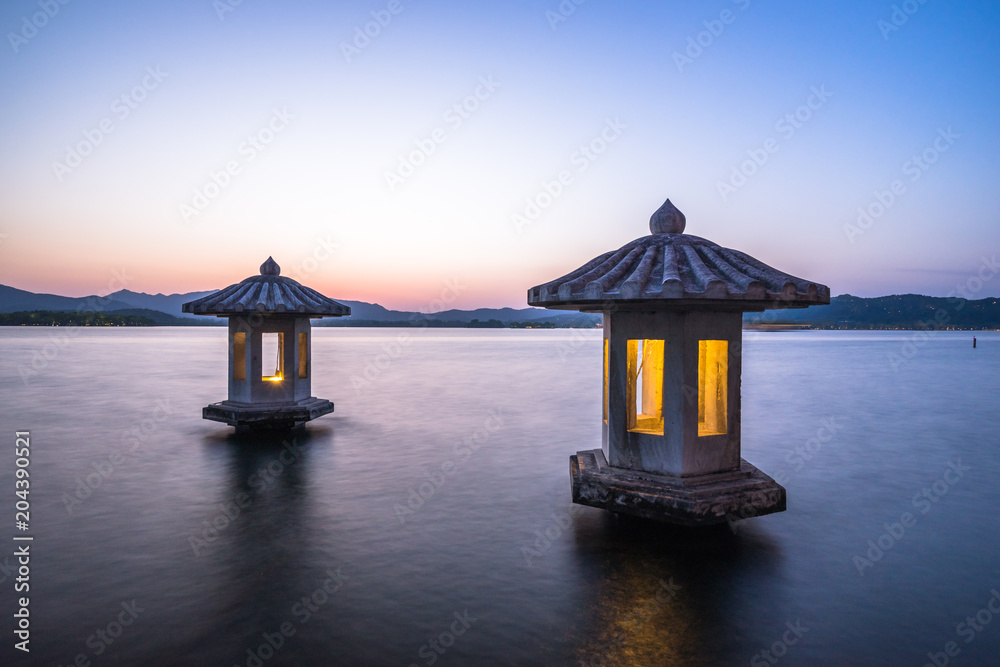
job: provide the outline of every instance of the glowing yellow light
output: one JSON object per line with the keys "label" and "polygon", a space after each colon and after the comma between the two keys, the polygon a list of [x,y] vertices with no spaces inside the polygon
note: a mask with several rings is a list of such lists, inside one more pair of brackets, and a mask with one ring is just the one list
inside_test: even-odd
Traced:
{"label": "glowing yellow light", "polygon": [[307,333],[298,333],[298,358],[299,356],[298,375],[298,379],[304,379],[308,377],[308,348]]}
{"label": "glowing yellow light", "polygon": [[[265,332],[261,334],[262,356],[261,381],[278,382],[282,381],[284,372],[284,334],[280,332],[276,333]],[[273,353],[275,357],[272,375],[263,375],[270,368],[266,360]]]}
{"label": "glowing yellow light", "polygon": [[698,436],[727,434],[728,402],[728,341],[712,340],[701,340],[699,347]]}
{"label": "glowing yellow light", "polygon": [[604,355],[603,378],[603,420],[606,424],[608,420],[608,386],[609,364],[609,339],[604,337]]}
{"label": "glowing yellow light", "polygon": [[627,396],[629,408],[628,413],[628,427],[630,431],[660,435],[664,434],[663,406],[664,340],[627,340],[627,367],[628,377]]}

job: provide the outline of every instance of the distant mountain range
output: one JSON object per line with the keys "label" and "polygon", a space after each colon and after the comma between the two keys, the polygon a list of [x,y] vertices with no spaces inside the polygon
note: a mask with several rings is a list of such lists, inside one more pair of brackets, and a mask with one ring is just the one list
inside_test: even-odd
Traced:
{"label": "distant mountain range", "polygon": [[773,321],[769,313],[749,313],[744,318],[744,324],[788,323],[808,325],[812,328],[837,329],[1000,329],[1000,298],[987,298],[976,300],[932,297],[909,294],[870,298],[843,295],[832,298],[830,305],[773,311]]}
{"label": "distant mountain range", "polygon": [[[829,329],[1000,329],[1000,298],[988,298],[977,300],[931,297],[911,294],[869,298],[842,295],[832,298],[831,305],[745,314],[744,322],[748,326],[796,325],[803,327]],[[0,313],[31,311],[92,311],[123,316],[145,317],[160,325],[224,325],[225,319],[182,313],[180,305],[213,292],[193,292],[184,294],[154,295],[123,290],[105,296],[71,297],[35,293],[0,285]],[[477,320],[477,326],[492,320],[508,325],[513,322],[547,323],[562,327],[595,327],[601,322],[601,315],[574,312],[558,313],[541,308],[453,310],[430,313],[391,310],[377,304],[346,300],[337,300],[352,307],[352,316],[345,318],[328,318],[315,322],[319,326],[401,326],[424,323],[433,326],[465,326]]]}
{"label": "distant mountain range", "polygon": [[[147,317],[162,325],[225,325],[225,319],[190,314],[181,312],[182,304],[215,292],[208,291],[166,295],[139,293],[123,289],[106,296],[69,297],[47,294],[38,294],[0,284],[0,313],[31,311],[90,311],[121,315],[137,315]],[[352,308],[352,316],[342,318],[325,318],[314,323],[319,326],[382,326],[403,325],[423,321],[440,326],[463,326],[477,320],[481,322],[497,320],[506,324],[527,321],[577,327],[594,327],[602,321],[600,315],[573,312],[559,313],[539,308],[513,308],[462,310],[455,309],[433,313],[390,310],[380,305],[357,301],[335,299]]]}

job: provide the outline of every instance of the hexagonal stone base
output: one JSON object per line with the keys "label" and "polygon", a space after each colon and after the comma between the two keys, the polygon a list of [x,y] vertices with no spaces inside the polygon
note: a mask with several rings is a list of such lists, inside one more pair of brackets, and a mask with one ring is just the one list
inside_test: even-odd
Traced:
{"label": "hexagonal stone base", "polygon": [[698,526],[754,517],[786,510],[786,490],[771,478],[743,459],[740,470],[692,477],[676,477],[609,466],[602,449],[579,452],[570,458],[573,503],[685,526]]}
{"label": "hexagonal stone base", "polygon": [[303,401],[285,404],[266,405],[251,405],[226,401],[209,405],[203,408],[203,419],[221,422],[237,427],[238,430],[271,428],[290,428],[334,411],[334,404],[329,400],[312,397]]}

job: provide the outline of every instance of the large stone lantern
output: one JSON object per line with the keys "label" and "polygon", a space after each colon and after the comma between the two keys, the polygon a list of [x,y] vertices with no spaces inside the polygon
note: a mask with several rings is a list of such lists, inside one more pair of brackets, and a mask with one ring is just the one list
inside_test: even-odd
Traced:
{"label": "large stone lantern", "polygon": [[683,525],[699,525],[784,511],[786,504],[785,488],[740,457],[742,313],[779,308],[798,308],[829,303],[829,287],[787,275],[739,251],[723,248],[703,238],[684,234],[686,217],[668,201],[650,217],[650,234],[596,258],[560,279],[529,289],[527,302],[533,306],[604,313],[604,413],[602,449],[582,451],[570,457],[573,502]]}
{"label": "large stone lantern", "polygon": [[200,299],[183,304],[182,312],[229,318],[228,350],[229,354],[228,400],[203,407],[203,418],[226,423],[240,430],[255,428],[287,428],[306,422],[333,411],[333,402],[311,396],[311,318],[349,316],[351,309],[289,278],[280,276],[280,268],[270,256],[260,267],[260,275],[251,277]]}

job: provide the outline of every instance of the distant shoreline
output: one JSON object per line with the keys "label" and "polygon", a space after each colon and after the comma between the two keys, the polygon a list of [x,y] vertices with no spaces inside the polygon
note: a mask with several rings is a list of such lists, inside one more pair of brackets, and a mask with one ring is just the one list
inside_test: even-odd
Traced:
{"label": "distant shoreline", "polygon": [[[948,328],[930,329],[915,327],[859,327],[837,326],[806,326],[794,324],[785,326],[779,325],[766,326],[754,325],[745,325],[742,331],[777,332],[827,331],[889,331],[934,333],[939,332],[999,332],[999,328]],[[471,326],[466,323],[442,324],[411,324],[395,322],[389,322],[382,324],[343,324],[315,327],[321,329],[412,329],[416,328],[437,329],[470,329],[481,330],[485,329],[532,330],[589,330],[600,331],[603,327],[557,326],[506,326],[495,327]],[[64,327],[91,328],[177,328],[181,329],[198,328],[224,328],[226,324],[206,323],[178,324],[51,324],[42,323],[22,324],[0,324],[0,328],[47,327],[55,328]]]}
{"label": "distant shoreline", "polygon": [[[743,328],[753,331],[849,330],[859,331],[1000,331],[1000,298],[995,297],[972,300],[956,297],[931,297],[909,294],[870,298],[842,295],[832,298],[829,305],[750,312],[743,315]],[[117,292],[112,300],[74,299],[49,295],[38,295],[0,285],[0,326],[226,326],[225,318],[184,316],[180,305],[198,294],[164,296]],[[322,328],[460,328],[601,329],[603,318],[599,312],[553,312],[543,309],[481,308],[473,310],[448,310],[431,313],[388,310],[376,304],[346,302],[351,309],[351,317],[319,319],[314,326]]]}

